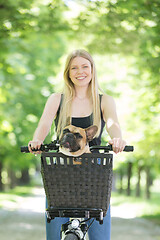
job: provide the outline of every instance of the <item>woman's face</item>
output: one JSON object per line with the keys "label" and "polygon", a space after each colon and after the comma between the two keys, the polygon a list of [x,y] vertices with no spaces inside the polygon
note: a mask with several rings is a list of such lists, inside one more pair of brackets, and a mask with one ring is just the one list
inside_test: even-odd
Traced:
{"label": "woman's face", "polygon": [[92,70],[90,61],[82,57],[75,57],[71,62],[71,63],[69,71],[69,76],[71,80],[74,84],[76,86],[81,86],[79,87],[86,86],[90,83],[90,82],[92,78]]}

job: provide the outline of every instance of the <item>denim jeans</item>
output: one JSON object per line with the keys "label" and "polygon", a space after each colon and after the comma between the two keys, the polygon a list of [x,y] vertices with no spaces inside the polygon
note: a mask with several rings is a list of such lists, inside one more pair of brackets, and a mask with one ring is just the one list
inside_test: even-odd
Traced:
{"label": "denim jeans", "polygon": [[[111,224],[110,207],[108,208],[107,214],[104,218],[103,223],[101,226],[98,221],[95,220],[89,229],[88,233],[89,237],[89,240],[110,240]],[[46,240],[60,240],[60,237],[61,225],[65,223],[70,220],[67,218],[55,218],[49,223],[48,224],[46,220]],[[89,224],[92,219],[91,220],[86,223]]]}

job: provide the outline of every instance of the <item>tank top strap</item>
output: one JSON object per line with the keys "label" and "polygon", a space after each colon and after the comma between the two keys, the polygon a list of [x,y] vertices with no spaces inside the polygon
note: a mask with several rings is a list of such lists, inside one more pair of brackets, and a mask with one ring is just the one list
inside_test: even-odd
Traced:
{"label": "tank top strap", "polygon": [[60,111],[62,106],[63,98],[64,98],[63,94],[61,94],[61,98],[59,106],[57,112],[56,117],[54,121],[55,122],[56,132],[57,130],[57,129],[59,118]]}
{"label": "tank top strap", "polygon": [[[65,95],[61,94],[61,98],[58,110],[57,109],[57,114],[55,120],[54,119],[55,122],[56,131],[57,129],[59,119],[59,116],[63,101],[64,96]],[[101,118],[101,120],[103,123],[102,125],[104,125],[103,114],[102,111],[101,107],[102,97],[104,95],[100,94],[99,93],[100,104]],[[90,118],[85,117],[85,120],[88,120],[89,118],[90,124],[91,126],[91,122],[92,122],[93,125],[93,114],[92,114],[88,117]],[[78,121],[78,118],[76,118],[76,121]],[[83,118],[80,118],[80,122],[82,119]]]}

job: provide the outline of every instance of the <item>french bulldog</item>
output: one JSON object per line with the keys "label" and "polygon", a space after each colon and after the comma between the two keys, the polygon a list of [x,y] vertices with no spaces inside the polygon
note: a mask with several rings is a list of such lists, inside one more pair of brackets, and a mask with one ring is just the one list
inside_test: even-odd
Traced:
{"label": "french bulldog", "polygon": [[68,156],[78,157],[84,153],[90,153],[89,145],[89,141],[90,141],[93,139],[97,132],[98,128],[96,125],[93,125],[85,129],[78,127],[72,126],[74,125],[69,125],[64,128],[63,131],[62,137],[60,138],[59,143],[60,144],[59,151]]}

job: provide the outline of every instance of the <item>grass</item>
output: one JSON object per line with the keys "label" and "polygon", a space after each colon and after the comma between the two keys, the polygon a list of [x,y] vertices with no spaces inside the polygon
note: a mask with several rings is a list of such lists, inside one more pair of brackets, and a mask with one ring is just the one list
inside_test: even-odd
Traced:
{"label": "grass", "polygon": [[[141,217],[152,221],[160,225],[160,193],[157,191],[153,191],[151,194],[151,199],[148,200],[143,197],[139,198],[133,197],[135,196],[127,196],[123,194],[119,194],[118,192],[112,192],[111,203],[112,207],[117,207],[117,209],[122,209],[122,212],[134,213],[135,217]],[[0,192],[0,208],[3,208],[4,205],[17,204],[18,204],[19,200],[27,196],[31,196],[33,193],[34,187],[32,186],[18,186],[11,190],[6,191],[4,192]]]}
{"label": "grass", "polygon": [[18,186],[13,189],[8,190],[6,191],[0,192],[0,208],[2,208],[4,204],[4,202],[7,203],[5,202],[12,203],[18,203],[19,199],[22,198],[26,196],[28,196],[32,195],[33,187],[29,186]]}
{"label": "grass", "polygon": [[112,192],[111,203],[111,205],[117,207],[121,208],[125,211],[128,211],[128,216],[130,212],[132,214],[130,215],[135,215],[136,217],[140,217],[151,220],[152,221],[160,225],[160,193],[158,192],[152,192],[151,195],[151,199],[147,199],[140,197],[142,198],[137,198],[133,196],[127,196],[123,194],[120,194],[116,192]]}

